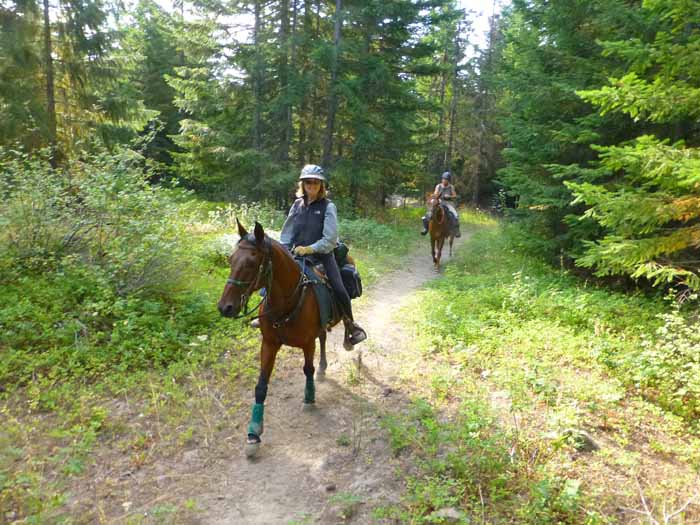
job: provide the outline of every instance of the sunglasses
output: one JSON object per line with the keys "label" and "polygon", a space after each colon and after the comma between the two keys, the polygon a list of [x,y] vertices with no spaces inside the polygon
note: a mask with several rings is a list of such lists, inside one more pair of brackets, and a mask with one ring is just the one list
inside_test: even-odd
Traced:
{"label": "sunglasses", "polygon": [[316,179],[306,179],[303,181],[305,184],[312,185],[317,185],[321,183],[321,181]]}

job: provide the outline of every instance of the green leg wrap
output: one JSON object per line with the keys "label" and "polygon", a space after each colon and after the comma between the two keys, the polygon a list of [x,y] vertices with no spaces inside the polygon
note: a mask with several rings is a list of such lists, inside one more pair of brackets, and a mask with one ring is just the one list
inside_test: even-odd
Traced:
{"label": "green leg wrap", "polygon": [[257,403],[253,405],[252,417],[248,427],[248,434],[252,434],[259,437],[263,432],[264,405]]}
{"label": "green leg wrap", "polygon": [[307,377],[306,382],[304,396],[304,403],[308,404],[315,403],[315,385],[313,377]]}

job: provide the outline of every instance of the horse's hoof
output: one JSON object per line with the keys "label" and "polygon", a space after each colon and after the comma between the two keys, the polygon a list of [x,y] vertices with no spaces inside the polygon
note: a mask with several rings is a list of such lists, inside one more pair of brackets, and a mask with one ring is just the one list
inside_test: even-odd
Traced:
{"label": "horse's hoof", "polygon": [[250,459],[255,458],[260,448],[260,442],[247,442],[245,446],[245,456]]}
{"label": "horse's hoof", "polygon": [[325,370],[322,370],[320,369],[316,371],[315,377],[316,381],[321,382],[325,381],[326,377],[326,373]]}
{"label": "horse's hoof", "polygon": [[302,411],[305,412],[311,412],[315,410],[316,410],[316,406],[314,401],[314,403],[310,403],[304,402],[302,407]]}

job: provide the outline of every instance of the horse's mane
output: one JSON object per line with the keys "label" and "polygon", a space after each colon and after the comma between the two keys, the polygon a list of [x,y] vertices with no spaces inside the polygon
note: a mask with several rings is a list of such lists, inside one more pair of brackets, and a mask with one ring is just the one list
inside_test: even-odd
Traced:
{"label": "horse's mane", "polygon": [[[292,261],[298,267],[294,258],[287,248],[278,241],[265,234],[263,239],[263,243],[269,243],[271,248],[277,248],[284,256]],[[240,244],[243,240],[253,245],[253,247],[258,248],[258,243],[256,238],[253,232],[249,232],[245,237],[240,237],[237,244]]]}

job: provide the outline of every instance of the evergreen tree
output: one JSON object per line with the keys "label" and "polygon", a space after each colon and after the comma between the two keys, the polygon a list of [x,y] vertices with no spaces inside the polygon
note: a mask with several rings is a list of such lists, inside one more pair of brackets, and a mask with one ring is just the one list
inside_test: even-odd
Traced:
{"label": "evergreen tree", "polygon": [[595,220],[604,230],[604,238],[586,244],[585,254],[576,262],[582,266],[595,268],[598,275],[623,274],[650,279],[656,283],[681,282],[695,289],[700,289],[700,150],[700,52],[700,12],[694,3],[677,0],[666,2],[648,0],[643,3],[642,12],[647,17],[650,37],[641,34],[637,39],[603,42],[603,54],[618,57],[627,64],[624,74],[611,78],[608,84],[598,89],[580,92],[581,97],[599,107],[602,114],[621,114],[645,125],[647,131],[654,131],[614,145],[596,147],[601,159],[597,172],[608,175],[602,180],[593,178],[585,182],[567,184],[579,201],[589,206],[584,215]]}
{"label": "evergreen tree", "polygon": [[565,180],[580,181],[591,175],[587,170],[598,155],[589,146],[596,142],[610,143],[625,137],[630,133],[628,122],[615,116],[600,116],[576,94],[578,90],[597,86],[623,65],[614,57],[603,57],[598,39],[618,35],[621,39],[638,32],[644,27],[635,9],[620,1],[564,0],[557,2],[515,0],[503,17],[503,41],[497,64],[497,108],[499,124],[508,146],[502,152],[507,165],[499,171],[498,178],[517,203],[516,216],[526,220],[529,232],[528,243],[553,258],[561,256],[576,258],[582,250],[582,243],[599,235],[599,228],[591,221],[567,220],[567,216],[577,217],[584,209],[573,204],[574,197],[564,184]]}

